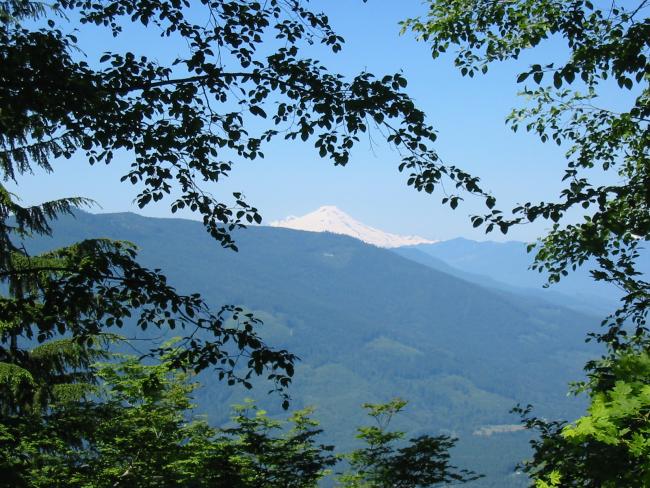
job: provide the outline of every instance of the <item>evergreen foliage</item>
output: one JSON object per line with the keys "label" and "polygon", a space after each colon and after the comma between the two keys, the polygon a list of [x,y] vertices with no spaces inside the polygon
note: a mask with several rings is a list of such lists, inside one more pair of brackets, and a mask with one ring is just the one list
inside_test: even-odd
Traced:
{"label": "evergreen foliage", "polygon": [[183,486],[266,487],[313,486],[334,460],[329,447],[316,445],[313,438],[319,433],[305,411],[296,413],[291,417],[292,430],[275,438],[272,433],[283,424],[270,420],[252,406],[241,407],[233,418],[237,426],[221,431],[213,428],[192,413],[191,393],[198,385],[188,382],[189,376],[173,368],[167,360],[155,365],[143,365],[136,357],[124,357],[117,361],[96,366],[98,386],[92,399],[64,398],[51,402],[48,409],[40,415],[16,416],[3,423],[0,444],[3,482],[11,480],[15,487],[94,487],[135,486],[142,487]]}
{"label": "evergreen foliage", "polygon": [[474,473],[464,470],[459,470],[449,464],[449,450],[453,447],[456,440],[446,436],[433,437],[426,435],[410,439],[407,445],[400,447],[394,446],[405,437],[405,432],[388,430],[391,419],[405,407],[407,401],[397,398],[383,404],[363,404],[369,415],[375,421],[374,425],[359,428],[357,437],[367,445],[350,453],[347,457],[351,467],[350,472],[340,476],[341,486],[347,488],[411,488],[432,486],[442,483],[463,483],[481,478]]}
{"label": "evergreen foliage", "polygon": [[[12,422],[2,424],[0,435],[0,475],[14,487],[91,487],[102,488],[128,486],[150,488],[168,486],[248,488],[314,488],[339,460],[332,454],[333,446],[317,444],[318,424],[310,418],[311,409],[296,411],[285,421],[273,420],[251,402],[234,407],[231,427],[216,430],[194,414],[191,395],[197,384],[190,382],[190,376],[173,368],[166,361],[153,365],[143,365],[136,357],[127,357],[97,366],[98,389],[94,400],[64,399],[51,403],[46,414],[14,418]],[[454,443],[448,438],[421,437],[396,450],[392,446],[403,434],[386,432],[386,417],[398,413],[405,403],[394,401],[384,405],[372,405],[371,416],[382,421],[379,428],[360,428],[360,438],[369,442],[369,448],[356,451],[350,455],[352,469],[342,480],[342,486],[384,487],[389,486],[433,486],[449,480],[464,481],[475,477],[448,464],[448,450]]]}

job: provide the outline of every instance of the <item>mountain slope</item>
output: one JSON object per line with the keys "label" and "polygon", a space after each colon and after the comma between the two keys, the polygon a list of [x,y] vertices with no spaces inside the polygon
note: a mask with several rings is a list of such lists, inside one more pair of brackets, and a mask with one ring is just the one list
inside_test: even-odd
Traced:
{"label": "mountain slope", "polygon": [[391,248],[421,244],[429,244],[436,242],[416,236],[404,236],[388,233],[361,223],[334,206],[324,206],[302,217],[291,217],[270,223],[271,227],[278,227],[315,232],[329,232],[353,237],[367,243],[386,248]]}
{"label": "mountain slope", "polygon": [[[459,238],[446,241],[414,246],[412,249],[422,252],[442,262],[456,270],[455,274],[461,273],[463,277],[473,276],[472,281],[490,286],[493,282],[496,286],[513,291],[517,289],[522,293],[543,296],[550,300],[575,307],[581,310],[590,310],[602,317],[615,310],[620,292],[614,287],[596,282],[590,277],[587,266],[582,267],[548,289],[544,290],[545,275],[529,269],[535,257],[526,250],[527,243],[512,241],[503,243],[487,241],[480,242]],[[647,256],[642,256],[641,269],[650,270],[647,261]]]}
{"label": "mountain slope", "polygon": [[[353,437],[353,426],[364,423],[360,403],[384,401],[398,395],[410,400],[408,414],[401,422],[412,432],[451,432],[462,436],[458,462],[493,474],[482,486],[507,486],[502,478],[524,454],[525,439],[507,433],[484,439],[471,434],[487,425],[516,423],[508,411],[516,402],[536,404],[542,416],[572,418],[581,411],[582,404],[566,397],[567,382],[578,379],[585,359],[593,355],[582,342],[586,329],[598,323],[595,318],[540,302],[486,289],[345,236],[260,227],[251,228],[235,234],[239,253],[221,249],[204,231],[199,223],[185,220],[144,218],[133,214],[92,215],[79,212],[76,219],[66,218],[56,223],[54,238],[29,243],[33,252],[67,244],[86,237],[108,237],[133,241],[141,248],[140,259],[147,266],[162,268],[174,286],[185,292],[199,291],[215,306],[226,303],[242,304],[258,312],[265,321],[264,334],[271,344],[291,350],[301,358],[292,390],[295,408],[313,403],[330,439],[343,446]],[[198,401],[213,420],[221,423],[226,417],[228,405],[248,394],[228,388],[206,376]],[[265,397],[266,384],[253,391],[273,413],[279,411],[277,399]],[[509,454],[501,448],[513,445]]]}
{"label": "mountain slope", "polygon": [[[501,291],[511,295],[517,295],[523,300],[544,301],[554,305],[601,317],[605,317],[616,308],[616,300],[610,296],[592,295],[585,292],[592,284],[586,283],[579,293],[564,286],[560,287],[565,292],[559,292],[556,286],[544,288],[542,277],[535,273],[535,277],[541,281],[536,287],[519,284],[517,278],[512,279],[508,273],[501,271],[495,274],[500,278],[510,282],[500,281],[490,276],[464,270],[453,266],[441,258],[435,257],[435,248],[433,253],[425,252],[417,246],[406,246],[393,249],[392,251],[410,260],[439,271],[446,273],[495,292]],[[506,270],[518,267],[521,263],[518,255],[523,248],[514,248],[515,254],[512,259],[507,261]],[[465,266],[459,265],[471,270],[475,269],[472,265]],[[489,260],[489,255],[484,257]]]}

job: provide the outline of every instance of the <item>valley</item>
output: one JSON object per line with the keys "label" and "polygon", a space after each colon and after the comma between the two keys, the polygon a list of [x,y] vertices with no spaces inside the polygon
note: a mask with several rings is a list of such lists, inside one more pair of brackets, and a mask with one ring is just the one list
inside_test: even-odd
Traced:
{"label": "valley", "polygon": [[[566,396],[568,382],[580,379],[582,364],[598,350],[583,343],[586,331],[598,323],[598,316],[585,314],[533,296],[484,287],[347,236],[256,226],[234,233],[239,252],[221,249],[205,232],[200,223],[178,219],[153,219],[129,213],[94,215],[77,211],[76,217],[55,221],[53,237],[28,243],[33,253],[92,237],[128,240],[138,245],[141,264],[162,269],[179,292],[200,292],[214,307],[224,304],[244,305],[264,321],[261,334],[271,346],[286,348],[300,357],[291,391],[293,409],[313,404],[325,433],[324,439],[345,450],[353,446],[354,428],[366,422],[360,405],[365,402],[382,402],[398,396],[410,401],[406,411],[394,424],[414,435],[421,433],[448,433],[461,438],[453,456],[454,463],[489,475],[471,486],[522,486],[523,480],[512,473],[516,462],[526,456],[526,433],[510,427],[519,421],[509,410],[518,403],[535,405],[537,414],[550,418],[574,418],[582,413],[584,401]],[[273,415],[283,415],[278,396],[264,394],[269,386],[257,380],[252,391],[225,387],[207,372],[201,375],[202,386],[196,398],[200,411],[218,426],[228,422],[229,406],[251,396]]]}

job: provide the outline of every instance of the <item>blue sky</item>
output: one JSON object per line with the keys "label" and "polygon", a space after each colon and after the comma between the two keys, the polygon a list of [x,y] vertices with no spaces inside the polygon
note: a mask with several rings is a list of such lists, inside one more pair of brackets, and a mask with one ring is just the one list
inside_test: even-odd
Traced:
{"label": "blue sky", "polygon": [[[409,81],[408,91],[439,132],[436,149],[443,158],[481,177],[484,186],[497,197],[501,207],[510,208],[520,202],[555,198],[559,191],[564,162],[562,149],[550,144],[542,144],[534,135],[512,132],[503,122],[511,107],[521,103],[517,96],[516,76],[530,59],[493,66],[487,75],[471,79],[460,77],[450,56],[432,60],[426,45],[415,41],[411,33],[400,36],[398,22],[404,18],[424,13],[424,7],[419,0],[374,0],[364,3],[360,0],[314,0],[312,6],[329,14],[332,26],[346,39],[345,49],[337,55],[314,52],[331,69],[351,76],[364,69],[380,75],[401,70]],[[260,208],[266,222],[292,215],[302,215],[322,205],[335,205],[367,224],[395,233],[416,234],[433,239],[448,239],[460,236],[476,239],[505,239],[496,233],[487,236],[471,227],[468,216],[475,211],[483,211],[482,203],[469,201],[454,211],[441,207],[439,194],[421,194],[406,186],[406,177],[397,171],[398,155],[385,145],[360,142],[348,167],[341,168],[321,158],[309,143],[281,141],[269,147],[263,160],[239,162],[227,182],[210,189],[216,196],[242,190],[249,202]],[[81,195],[95,199],[103,212],[130,211],[161,217],[170,215],[167,203],[139,210],[132,202],[137,192],[128,184],[118,182],[127,163],[127,155],[123,155],[111,166],[89,167],[81,156],[56,163],[53,175],[38,174],[20,179],[18,192],[25,203],[30,203],[72,195]],[[104,50],[131,50],[164,60],[171,55],[151,34],[137,29],[129,31],[115,43],[110,37],[79,31],[82,45],[90,60]],[[506,238],[531,241],[544,232],[547,223],[519,227]],[[535,63],[565,56],[562,45],[554,41],[533,59]]]}

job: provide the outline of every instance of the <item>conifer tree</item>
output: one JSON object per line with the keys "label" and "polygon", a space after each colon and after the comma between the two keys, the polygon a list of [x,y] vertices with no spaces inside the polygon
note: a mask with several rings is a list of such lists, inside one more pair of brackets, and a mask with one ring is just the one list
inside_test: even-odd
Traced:
{"label": "conifer tree", "polygon": [[398,397],[384,404],[363,404],[375,424],[358,428],[357,438],[364,442],[364,447],[355,450],[346,456],[351,469],[339,477],[342,488],[411,488],[436,486],[449,483],[460,484],[479,479],[483,476],[451,465],[449,451],[458,440],[445,435],[439,436],[422,435],[404,442],[405,432],[388,430],[390,423],[394,416],[402,411],[407,402]]}
{"label": "conifer tree", "polygon": [[270,419],[250,403],[235,408],[232,426],[226,429],[216,429],[194,413],[191,394],[198,385],[190,380],[190,374],[171,368],[167,357],[157,364],[144,365],[136,356],[111,357],[112,362],[96,365],[97,384],[92,399],[66,397],[55,399],[41,415],[15,418],[0,425],[0,472],[3,482],[11,481],[11,486],[36,488],[67,487],[128,487],[151,488],[164,486],[244,488],[313,488],[337,460],[331,453],[332,447],[315,443],[320,431],[307,410],[295,412],[287,422]]}

